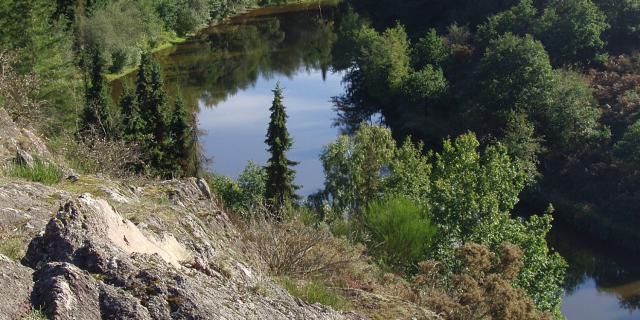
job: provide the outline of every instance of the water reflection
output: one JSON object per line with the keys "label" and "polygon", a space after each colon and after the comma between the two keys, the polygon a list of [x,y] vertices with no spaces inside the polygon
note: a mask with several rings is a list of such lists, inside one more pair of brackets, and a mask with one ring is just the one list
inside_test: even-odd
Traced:
{"label": "water reflection", "polygon": [[550,243],[569,262],[569,268],[565,285],[565,295],[562,309],[563,313],[569,320],[576,319],[618,319],[623,320],[640,318],[640,271],[637,267],[637,261],[626,256],[624,252],[617,252],[591,239],[587,239],[571,229],[557,222],[550,235]]}
{"label": "water reflection", "polygon": [[[303,187],[301,194],[306,195],[315,191],[323,185],[323,173],[319,158],[321,147],[334,139],[339,131],[331,126],[334,115],[330,98],[343,92],[341,85],[342,73],[330,73],[333,45],[337,38],[333,21],[337,11],[330,7],[301,9],[298,5],[255,10],[245,15],[234,18],[227,23],[204,30],[187,42],[173,47],[156,55],[162,67],[169,92],[173,96],[179,91],[185,103],[198,113],[198,127],[203,133],[199,141],[206,156],[213,159],[210,170],[237,178],[248,160],[264,164],[267,158],[264,141],[268,119],[268,111],[272,98],[271,90],[279,80],[285,89],[285,101],[289,114],[289,130],[294,139],[294,148],[289,156],[300,163],[296,182]],[[114,96],[118,96],[122,85],[120,80],[113,84]],[[132,82],[136,75],[132,75],[127,81]]]}
{"label": "water reflection", "polygon": [[[195,107],[200,106],[214,107],[234,95],[255,85],[260,78],[270,79],[280,76],[292,77],[302,69],[308,71],[319,70],[325,75],[330,66],[332,46],[336,39],[332,21],[325,17],[331,17],[331,11],[325,10],[321,19],[319,11],[313,10],[294,12],[287,12],[275,15],[260,15],[259,9],[250,15],[237,17],[225,24],[213,27],[202,32],[187,43],[177,46],[159,57],[164,70],[167,83],[175,88],[179,88],[188,103]],[[265,14],[271,11],[264,10]]]}

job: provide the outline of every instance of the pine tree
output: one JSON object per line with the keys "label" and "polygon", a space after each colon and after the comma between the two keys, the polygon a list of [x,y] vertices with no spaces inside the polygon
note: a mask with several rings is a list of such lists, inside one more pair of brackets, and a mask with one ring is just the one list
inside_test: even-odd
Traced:
{"label": "pine tree", "polygon": [[90,75],[91,79],[91,85],[87,87],[86,94],[86,101],[82,119],[82,132],[93,129],[97,130],[102,134],[106,136],[113,134],[113,124],[112,117],[110,113],[110,103],[111,99],[108,93],[108,86],[105,86],[104,80],[102,74],[104,66],[104,61],[101,56],[99,49],[94,48],[91,53],[92,62]]}
{"label": "pine tree", "polygon": [[123,119],[124,138],[130,141],[142,143],[145,139],[146,122],[141,116],[138,101],[136,97],[135,92],[125,85],[120,102],[120,106],[123,117]]}
{"label": "pine tree", "polygon": [[192,129],[189,124],[190,122],[182,99],[179,95],[176,99],[170,125],[170,130],[172,139],[172,143],[169,151],[173,158],[176,175],[181,176],[193,173],[194,169],[190,160],[193,149]]}
{"label": "pine tree", "polygon": [[143,147],[149,158],[152,166],[163,176],[168,177],[172,176],[172,171],[173,167],[170,152],[170,136],[166,133],[169,126],[167,114],[167,95],[164,88],[164,84],[159,64],[153,59],[150,53],[143,53],[138,72],[138,77],[136,85],[137,102],[140,110],[140,114],[146,125],[143,132],[148,138],[145,142]]}
{"label": "pine tree", "polygon": [[300,187],[294,185],[295,171],[289,168],[298,164],[286,158],[286,153],[292,148],[292,142],[286,127],[286,123],[287,115],[282,100],[282,89],[278,83],[276,87],[273,91],[274,99],[270,109],[271,113],[270,121],[265,142],[271,155],[266,168],[267,174],[266,190],[265,197],[274,210],[277,219],[282,219],[282,207],[288,205],[299,198],[294,192]]}

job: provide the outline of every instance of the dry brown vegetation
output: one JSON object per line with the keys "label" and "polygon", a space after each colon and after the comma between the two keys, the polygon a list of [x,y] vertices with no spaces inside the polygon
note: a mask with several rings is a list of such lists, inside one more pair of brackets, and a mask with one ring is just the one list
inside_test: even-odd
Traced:
{"label": "dry brown vegetation", "polygon": [[418,297],[418,303],[435,311],[445,319],[460,320],[480,319],[485,320],[524,320],[553,319],[552,315],[537,311],[533,302],[522,289],[516,288],[511,284],[515,279],[523,265],[523,253],[518,247],[507,244],[503,245],[496,253],[490,251],[487,247],[476,244],[468,244],[457,250],[456,257],[461,264],[459,269],[450,279],[449,283],[442,283],[436,280],[441,278],[439,266],[436,262],[428,261],[420,264],[421,273],[414,278],[414,289]]}

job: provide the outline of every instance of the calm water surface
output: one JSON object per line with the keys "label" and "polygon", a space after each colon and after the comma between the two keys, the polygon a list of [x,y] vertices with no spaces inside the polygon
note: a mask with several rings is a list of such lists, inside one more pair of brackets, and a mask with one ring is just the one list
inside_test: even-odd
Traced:
{"label": "calm water surface", "polygon": [[[196,110],[198,127],[202,132],[200,142],[206,155],[212,159],[209,170],[236,178],[249,160],[265,165],[267,157],[264,142],[273,90],[278,81],[284,88],[285,102],[289,116],[288,128],[294,140],[294,146],[289,155],[292,160],[299,161],[296,182],[304,187],[300,192],[306,196],[323,186],[323,174],[319,158],[322,146],[334,140],[340,131],[331,125],[335,117],[330,98],[344,92],[341,85],[342,73],[331,73],[332,49],[337,37],[333,20],[338,11],[326,6],[321,12],[316,8],[288,7],[261,9],[233,19],[228,23],[205,30],[191,40],[158,55],[172,95],[179,91],[187,103]],[[623,254],[616,254],[559,226],[554,226],[549,242],[568,260],[570,266],[562,312],[569,320],[640,319],[640,269],[636,261],[628,261]],[[113,91],[118,91],[120,84],[115,82]]]}

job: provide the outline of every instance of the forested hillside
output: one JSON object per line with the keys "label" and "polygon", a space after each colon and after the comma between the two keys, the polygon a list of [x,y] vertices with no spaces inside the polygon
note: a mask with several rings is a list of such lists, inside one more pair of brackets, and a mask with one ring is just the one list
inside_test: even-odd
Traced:
{"label": "forested hillside", "polygon": [[483,145],[500,142],[507,147],[509,153],[528,173],[528,186],[521,196],[527,204],[542,209],[549,201],[558,209],[555,215],[592,235],[637,251],[637,233],[639,201],[637,151],[640,145],[636,135],[640,125],[637,42],[640,36],[640,6],[633,1],[572,0],[568,1],[496,1],[490,2],[460,1],[435,4],[430,1],[375,1],[357,0],[352,2],[356,10],[345,18],[340,28],[342,42],[337,45],[337,54],[347,71],[348,92],[334,101],[340,113],[340,122],[352,127],[380,112],[398,140],[408,136],[425,141],[428,146],[439,146],[442,138],[474,131]]}
{"label": "forested hillside", "polygon": [[[5,0],[0,3],[0,262],[21,283],[20,297],[0,306],[0,310],[17,317],[65,319],[88,309],[94,317],[158,319],[218,316],[332,319],[561,319],[567,261],[546,242],[555,218],[610,246],[640,255],[640,182],[640,4],[633,0],[502,0],[498,1],[362,0],[329,1],[219,0]],[[255,84],[258,78],[275,79],[272,102],[244,112],[269,111],[259,143],[267,157],[263,166],[250,162],[236,179],[213,172],[198,125],[203,106],[214,107]],[[291,156],[300,142],[291,129],[290,111],[313,113],[313,107],[295,98],[275,80],[319,70],[324,82],[331,71],[343,77],[344,93],[323,103],[335,109],[335,130],[317,156],[324,183],[319,191],[303,199],[296,178],[299,162]],[[305,6],[277,6],[300,1]],[[308,85],[302,89],[313,93],[318,89]],[[242,129],[252,125],[235,119]],[[2,307],[13,304],[23,306],[12,310]],[[48,207],[60,204],[54,215]]]}

